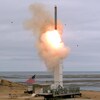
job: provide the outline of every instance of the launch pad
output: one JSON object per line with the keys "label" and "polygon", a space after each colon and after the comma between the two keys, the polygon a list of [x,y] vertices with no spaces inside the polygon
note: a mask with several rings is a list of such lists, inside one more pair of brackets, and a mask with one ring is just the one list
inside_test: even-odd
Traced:
{"label": "launch pad", "polygon": [[60,85],[55,89],[47,88],[43,88],[43,93],[36,94],[39,96],[43,96],[44,98],[44,100],[56,100],[64,98],[73,98],[77,96],[81,96],[80,89],[78,86],[69,86],[65,88],[66,87],[61,87]]}

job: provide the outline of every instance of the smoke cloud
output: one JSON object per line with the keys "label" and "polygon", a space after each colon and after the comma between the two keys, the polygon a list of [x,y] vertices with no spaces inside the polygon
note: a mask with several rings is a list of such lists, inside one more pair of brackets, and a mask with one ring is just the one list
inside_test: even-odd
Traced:
{"label": "smoke cloud", "polygon": [[[32,5],[29,8],[32,13],[32,18],[25,23],[26,28],[32,31],[34,36],[36,37],[36,43],[38,51],[39,54],[42,59],[43,59],[48,70],[53,70],[55,66],[56,67],[59,66],[59,65],[64,58],[68,55],[69,49],[68,47],[65,47],[63,42],[61,41],[59,50],[57,47],[56,49],[51,47],[46,37],[47,33],[50,32],[51,32],[51,34],[55,31],[54,26],[54,19],[51,15],[50,13],[45,6],[46,5],[36,3]],[[58,32],[60,37],[61,37],[63,32],[62,33],[63,29],[63,28],[60,22],[58,22],[57,25],[57,32]]]}

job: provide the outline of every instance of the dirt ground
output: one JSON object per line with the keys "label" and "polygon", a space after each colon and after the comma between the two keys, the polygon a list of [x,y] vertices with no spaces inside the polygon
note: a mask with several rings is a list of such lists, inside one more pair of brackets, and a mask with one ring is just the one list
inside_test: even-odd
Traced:
{"label": "dirt ground", "polygon": [[[32,97],[31,95],[27,94],[24,93],[24,91],[28,88],[24,86],[19,85],[21,86],[12,86],[14,87],[0,85],[0,100],[11,100],[9,99],[14,100],[44,100],[44,98],[42,97]],[[82,97],[75,98],[69,99],[65,99],[68,100],[100,100],[100,90],[99,92],[95,91],[81,91],[82,95]]]}

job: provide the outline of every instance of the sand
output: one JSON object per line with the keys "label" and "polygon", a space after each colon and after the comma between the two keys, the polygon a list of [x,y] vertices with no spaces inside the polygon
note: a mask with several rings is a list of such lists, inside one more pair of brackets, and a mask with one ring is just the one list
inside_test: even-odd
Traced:
{"label": "sand", "polygon": [[[42,97],[33,97],[29,94],[25,94],[24,92],[27,88],[27,86],[19,84],[15,84],[15,83],[11,86],[10,86],[12,83],[10,85],[8,84],[0,84],[0,100],[44,100],[44,98]],[[95,91],[81,91],[82,95],[82,97],[78,97],[70,99],[63,99],[66,100],[100,100],[100,90],[99,92]]]}

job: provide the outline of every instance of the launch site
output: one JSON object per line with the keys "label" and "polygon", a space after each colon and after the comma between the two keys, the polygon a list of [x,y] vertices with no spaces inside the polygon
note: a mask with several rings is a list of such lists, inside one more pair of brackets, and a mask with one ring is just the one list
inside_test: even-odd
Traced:
{"label": "launch site", "polygon": [[39,1],[40,0],[20,0],[22,1],[14,0],[5,1],[7,0],[0,0],[0,13],[1,11],[0,23],[1,27],[0,28],[0,100],[59,100],[100,100],[100,60],[99,62],[100,56],[100,47],[98,46],[100,41],[100,27],[99,29],[100,23],[100,16],[99,11],[100,13],[99,1],[89,0],[47,0],[48,1],[43,0]]}

